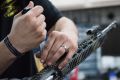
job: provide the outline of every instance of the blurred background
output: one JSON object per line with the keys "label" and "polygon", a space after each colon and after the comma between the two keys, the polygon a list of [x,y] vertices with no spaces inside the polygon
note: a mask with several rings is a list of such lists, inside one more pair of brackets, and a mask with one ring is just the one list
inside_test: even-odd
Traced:
{"label": "blurred background", "polygon": [[111,33],[108,34],[107,38],[102,46],[103,47],[101,47],[95,51],[82,63],[77,67],[69,74],[66,76],[65,80],[120,80],[120,24],[119,26],[120,22],[120,0],[50,0],[65,16],[70,18],[71,19],[76,23],[79,33],[79,41],[83,39],[85,37],[86,33],[87,30],[93,26],[98,25],[106,26],[114,20],[116,20],[118,21],[118,25],[117,29],[112,30]]}

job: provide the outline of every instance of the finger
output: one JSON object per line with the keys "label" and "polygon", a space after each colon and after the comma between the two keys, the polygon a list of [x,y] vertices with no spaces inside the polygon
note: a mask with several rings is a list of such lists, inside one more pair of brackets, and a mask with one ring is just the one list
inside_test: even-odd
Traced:
{"label": "finger", "polygon": [[34,5],[33,1],[30,1],[27,7],[29,8],[33,8],[34,6]]}
{"label": "finger", "polygon": [[46,22],[43,22],[40,26],[41,31],[45,30],[46,26]]}
{"label": "finger", "polygon": [[62,63],[61,62],[58,68],[60,69],[66,66],[66,65],[71,59],[75,51],[74,49],[69,49],[69,51],[66,57]]}
{"label": "finger", "polygon": [[62,57],[65,52],[65,49],[62,47],[59,48],[59,49],[55,54],[48,62],[48,64],[53,64],[58,60],[61,58],[61,55]]}
{"label": "finger", "polygon": [[[62,46],[60,45],[66,45],[62,43],[66,42],[67,38],[66,40],[65,36],[61,35],[63,36],[58,35],[60,36],[55,40],[55,42],[52,47],[49,51],[49,52],[48,56],[46,60],[48,65],[51,65],[50,60],[54,61],[53,55],[54,56],[56,54],[57,50],[60,50],[58,49]],[[58,52],[57,54],[59,54]],[[61,52],[60,54],[62,54]],[[59,57],[59,56],[58,55],[58,57]]]}
{"label": "finger", "polygon": [[40,36],[39,38],[41,40],[40,43],[44,41],[46,37],[47,31],[45,30],[43,30],[42,36],[42,41]]}
{"label": "finger", "polygon": [[37,17],[37,21],[39,21],[41,23],[45,21],[45,17],[42,13],[41,15]]}
{"label": "finger", "polygon": [[[34,3],[31,1],[30,1],[26,8],[33,8],[34,7]],[[19,13],[14,16],[17,17],[18,17],[22,15],[22,11],[19,12]]]}
{"label": "finger", "polygon": [[28,10],[29,14],[31,14],[36,17],[38,17],[43,11],[43,7],[41,6],[36,6],[33,8],[29,11]]}
{"label": "finger", "polygon": [[41,62],[44,63],[47,57],[49,51],[53,44],[55,40],[55,36],[51,35],[48,37],[48,38],[47,42],[42,51],[41,55],[40,59],[41,57]]}
{"label": "finger", "polygon": [[46,28],[45,30],[46,24],[44,21],[37,29],[36,34],[37,35],[38,33],[38,36],[36,36],[41,38],[41,36],[47,36],[45,34]]}
{"label": "finger", "polygon": [[[45,17],[42,13],[38,18],[37,16],[36,22],[36,26],[44,25],[43,24],[45,20]],[[42,27],[43,26],[41,26],[41,27]]]}

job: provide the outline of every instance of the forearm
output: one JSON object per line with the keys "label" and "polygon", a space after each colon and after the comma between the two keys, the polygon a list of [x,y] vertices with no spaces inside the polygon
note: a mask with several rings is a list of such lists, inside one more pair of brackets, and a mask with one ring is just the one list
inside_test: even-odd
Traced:
{"label": "forearm", "polygon": [[57,22],[54,27],[54,30],[58,31],[63,32],[67,35],[71,37],[72,39],[77,41],[78,39],[78,32],[75,24],[69,19],[65,17],[61,17],[63,18],[60,18]]}
{"label": "forearm", "polygon": [[8,49],[2,40],[0,43],[0,75],[14,62],[16,58]]}

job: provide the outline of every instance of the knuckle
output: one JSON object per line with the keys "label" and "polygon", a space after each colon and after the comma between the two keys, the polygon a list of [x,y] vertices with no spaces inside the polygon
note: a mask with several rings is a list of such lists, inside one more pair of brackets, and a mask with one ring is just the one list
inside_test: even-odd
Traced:
{"label": "knuckle", "polygon": [[46,37],[47,32],[48,31],[44,30],[44,34]]}
{"label": "knuckle", "polygon": [[41,34],[42,36],[46,36],[47,31],[45,29]]}
{"label": "knuckle", "polygon": [[67,63],[67,61],[64,61],[62,65],[63,65],[63,68]]}
{"label": "knuckle", "polygon": [[39,8],[37,9],[43,12],[43,10],[44,10],[42,6],[38,6],[38,5],[35,7]]}
{"label": "knuckle", "polygon": [[54,60],[51,59],[50,61],[53,63],[56,61],[57,61],[57,57],[53,57]]}
{"label": "knuckle", "polygon": [[41,26],[44,30],[46,26],[46,22],[43,22]]}
{"label": "knuckle", "polygon": [[55,53],[55,50],[53,48],[50,52],[51,54]]}
{"label": "knuckle", "polygon": [[51,34],[51,35],[55,35],[55,31],[54,30]]}
{"label": "knuckle", "polygon": [[65,36],[67,35],[61,34],[60,35],[60,39],[66,40],[67,37]]}
{"label": "knuckle", "polygon": [[56,31],[52,31],[50,35],[50,37],[54,37],[56,33]]}
{"label": "knuckle", "polygon": [[55,35],[56,34],[58,34],[58,31],[53,31],[52,33]]}
{"label": "knuckle", "polygon": [[36,13],[40,13],[40,15],[43,11],[44,10],[42,6],[36,5],[33,9],[35,10],[32,12]]}
{"label": "knuckle", "polygon": [[76,50],[75,51],[78,49],[78,45],[73,45],[72,50]]}
{"label": "knuckle", "polygon": [[78,49],[78,45],[76,45],[75,48],[76,51]]}
{"label": "knuckle", "polygon": [[42,21],[45,21],[45,17],[42,13],[40,16]]}
{"label": "knuckle", "polygon": [[73,52],[75,52],[76,49],[72,47],[71,50]]}
{"label": "knuckle", "polygon": [[31,21],[32,19],[31,14],[32,16],[32,12],[27,14],[26,13],[25,19]]}
{"label": "knuckle", "polygon": [[59,54],[64,53],[64,50],[62,49],[61,48],[58,52]]}
{"label": "knuckle", "polygon": [[76,51],[78,48],[78,44],[73,42],[69,41],[70,43],[70,47],[71,51]]}
{"label": "knuckle", "polygon": [[66,62],[67,63],[71,58],[70,57],[66,57],[65,63]]}
{"label": "knuckle", "polygon": [[60,37],[63,38],[65,37],[64,34],[60,34]]}
{"label": "knuckle", "polygon": [[44,22],[44,28],[46,28],[46,22]]}
{"label": "knuckle", "polygon": [[45,45],[44,49],[47,50],[49,49],[49,46],[47,45]]}

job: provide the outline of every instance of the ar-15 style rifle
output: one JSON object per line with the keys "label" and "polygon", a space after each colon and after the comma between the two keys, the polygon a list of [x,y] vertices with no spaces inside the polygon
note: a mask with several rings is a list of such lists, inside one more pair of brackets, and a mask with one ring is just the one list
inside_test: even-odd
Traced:
{"label": "ar-15 style rifle", "polygon": [[100,26],[92,30],[88,30],[87,35],[88,35],[86,39],[85,39],[80,43],[78,43],[78,49],[72,58],[65,67],[61,70],[59,69],[55,66],[49,66],[44,69],[43,70],[32,77],[31,80],[63,80],[64,76],[71,72],[72,70],[82,62],[95,50],[101,46],[104,41],[106,36],[107,36],[108,32],[115,27],[117,26],[114,24],[118,23],[115,21],[114,20],[111,24],[106,27],[107,28],[102,29]]}
{"label": "ar-15 style rifle", "polygon": [[[87,38],[83,40],[84,41],[78,43],[78,49],[75,54],[74,54],[72,58],[65,67],[61,70],[56,67],[58,66],[48,66],[38,73],[32,77],[28,78],[24,78],[21,80],[63,80],[63,79],[65,76],[66,75],[69,73],[77,66],[82,62],[95,50],[101,46],[107,36],[108,32],[110,32],[110,30],[116,27],[116,25],[117,21],[113,21],[112,23],[105,28],[104,29],[100,26],[92,30],[88,30],[87,33]],[[16,79],[19,80],[21,79]],[[10,80],[12,80],[11,78]]]}
{"label": "ar-15 style rifle", "polygon": [[[107,36],[108,32],[110,32],[110,30],[116,27],[117,21],[113,21],[112,23],[105,28],[104,29],[100,26],[99,26],[92,30],[88,30],[87,33],[87,38],[83,40],[84,41],[78,43],[78,49],[75,54],[74,54],[72,58],[68,63],[62,70],[58,69],[58,67],[56,66],[48,66],[41,71],[35,75],[31,77],[28,78],[26,77],[22,79],[16,79],[19,80],[63,80],[63,79],[65,76],[66,75],[69,73],[77,66],[82,62],[91,54],[92,54],[92,52],[101,46]],[[12,80],[11,78],[10,80]]]}

